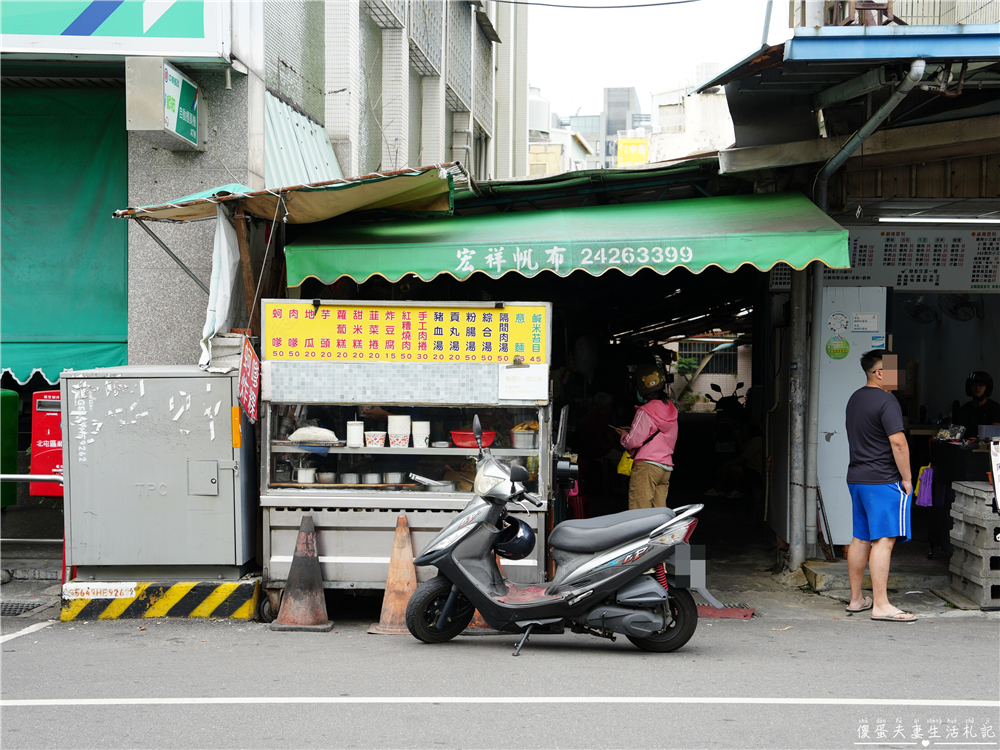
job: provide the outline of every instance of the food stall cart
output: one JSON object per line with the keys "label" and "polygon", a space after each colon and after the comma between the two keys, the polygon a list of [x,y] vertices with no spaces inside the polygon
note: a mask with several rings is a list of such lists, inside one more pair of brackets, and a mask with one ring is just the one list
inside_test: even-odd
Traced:
{"label": "food stall cart", "polygon": [[[495,456],[522,461],[532,478],[533,488],[544,500],[550,497],[551,408],[549,394],[551,304],[527,302],[386,302],[272,299],[262,301],[262,367],[261,500],[263,512],[263,584],[270,597],[261,615],[276,613],[303,515],[311,515],[316,528],[318,554],[325,588],[384,589],[398,515],[407,516],[415,554],[469,502],[478,451],[470,433],[473,415],[479,415]],[[541,508],[512,506],[539,536],[534,554],[528,559],[503,563],[509,579],[527,583],[544,581],[546,504]],[[418,581],[434,576],[435,571],[419,569]]]}

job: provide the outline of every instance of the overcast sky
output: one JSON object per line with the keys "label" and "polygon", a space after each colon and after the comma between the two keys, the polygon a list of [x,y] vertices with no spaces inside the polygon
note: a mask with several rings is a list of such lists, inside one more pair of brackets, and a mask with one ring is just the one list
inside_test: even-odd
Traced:
{"label": "overcast sky", "polygon": [[[604,87],[636,87],[643,113],[650,113],[652,93],[695,82],[695,64],[714,61],[724,70],[760,47],[767,0],[699,0],[687,4],[615,10],[558,8],[530,6],[528,37],[529,63],[529,85],[540,87],[542,96],[551,102],[551,111],[563,117],[601,113]],[[768,43],[776,44],[788,37],[788,4],[783,0],[774,0]],[[649,0],[543,0],[547,2],[580,5],[620,5],[645,2]]]}

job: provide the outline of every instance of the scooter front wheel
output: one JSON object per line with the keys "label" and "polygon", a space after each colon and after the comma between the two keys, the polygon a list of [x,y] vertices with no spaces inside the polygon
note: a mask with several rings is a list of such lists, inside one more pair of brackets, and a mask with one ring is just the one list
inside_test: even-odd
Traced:
{"label": "scooter front wheel", "polygon": [[419,640],[429,643],[438,643],[450,640],[462,632],[470,624],[476,609],[460,592],[453,605],[450,615],[442,628],[438,629],[438,620],[451,592],[452,582],[442,574],[419,585],[414,592],[407,605],[405,616],[406,625],[412,635]]}
{"label": "scooter front wheel", "polygon": [[626,636],[634,645],[643,650],[653,652],[671,652],[680,648],[688,642],[693,635],[697,626],[698,614],[692,595],[685,589],[671,588],[668,597],[668,602],[673,620],[664,632],[645,637]]}

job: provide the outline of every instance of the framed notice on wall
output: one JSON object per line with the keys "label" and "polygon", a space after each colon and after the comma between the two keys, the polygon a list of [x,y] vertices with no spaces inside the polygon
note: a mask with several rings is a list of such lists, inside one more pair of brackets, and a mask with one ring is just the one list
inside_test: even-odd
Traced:
{"label": "framed notice on wall", "polygon": [[513,363],[517,357],[524,364],[549,364],[549,305],[542,303],[491,303],[487,306],[458,302],[422,302],[406,303],[346,301],[263,300],[262,305],[262,351],[264,360],[347,362],[430,362],[458,364]]}

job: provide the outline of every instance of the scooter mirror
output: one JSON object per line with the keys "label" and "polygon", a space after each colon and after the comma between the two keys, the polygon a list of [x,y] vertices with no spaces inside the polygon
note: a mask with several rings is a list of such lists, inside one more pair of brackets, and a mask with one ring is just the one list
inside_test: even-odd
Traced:
{"label": "scooter mirror", "polygon": [[473,433],[477,441],[477,442],[481,442],[483,432],[481,424],[478,414],[474,416],[473,423]]}
{"label": "scooter mirror", "polygon": [[744,383],[742,382],[738,382],[735,388],[735,390],[734,392],[744,387]]}
{"label": "scooter mirror", "polygon": [[721,393],[722,393],[721,387],[716,383],[711,383],[710,386],[711,390]]}
{"label": "scooter mirror", "polygon": [[521,483],[527,482],[529,479],[529,474],[526,468],[519,464],[515,463],[511,465],[511,471],[510,475],[511,481]]}

